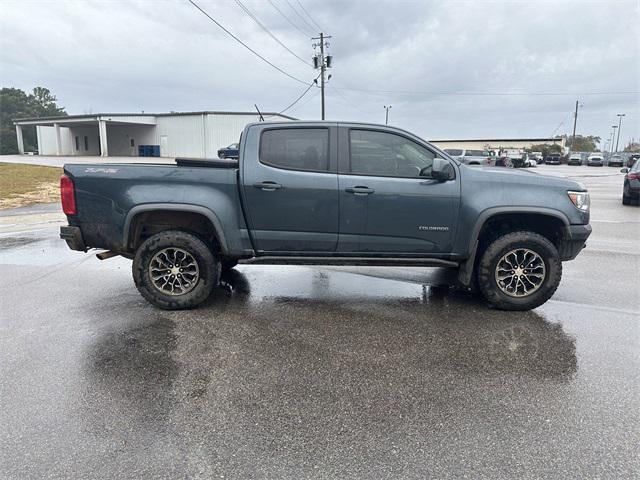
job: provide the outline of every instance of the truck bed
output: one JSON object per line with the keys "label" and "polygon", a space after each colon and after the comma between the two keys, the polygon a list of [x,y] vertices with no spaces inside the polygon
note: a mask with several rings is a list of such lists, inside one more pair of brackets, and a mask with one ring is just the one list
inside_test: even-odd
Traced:
{"label": "truck bed", "polygon": [[69,217],[69,225],[81,226],[86,248],[101,248],[122,252],[128,251],[127,239],[129,227],[137,214],[152,209],[179,210],[183,207],[198,211],[220,225],[224,232],[231,232],[226,240],[230,248],[244,251],[247,243],[239,239],[239,235],[248,235],[242,212],[238,187],[238,161],[229,160],[177,159],[175,164],[66,164],[63,171],[74,181],[76,196],[77,214]]}

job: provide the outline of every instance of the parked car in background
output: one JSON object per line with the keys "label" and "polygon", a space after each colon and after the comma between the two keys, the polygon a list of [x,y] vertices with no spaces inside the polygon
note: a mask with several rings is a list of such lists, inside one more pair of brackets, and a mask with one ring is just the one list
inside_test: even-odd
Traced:
{"label": "parked car in background", "polygon": [[568,165],[575,165],[579,166],[582,165],[582,155],[578,153],[573,153],[575,154],[571,154],[568,160]]}
{"label": "parked car in background", "polygon": [[535,160],[537,164],[545,163],[544,162],[544,160],[542,152],[531,152],[529,156],[529,158]]}
{"label": "parked car in background", "polygon": [[637,160],[640,159],[640,153],[635,153],[631,155],[630,155],[628,159],[627,160],[627,167],[629,167],[629,168],[633,167]]}
{"label": "parked car in background", "polygon": [[587,166],[598,166],[602,167],[604,164],[604,159],[602,155],[600,154],[590,154],[587,160]]}
{"label": "parked car in background", "polygon": [[454,149],[451,148],[443,150],[453,158],[467,165],[486,166],[495,166],[495,162],[494,158],[489,151],[482,150],[460,149]]}
{"label": "parked car in background", "polygon": [[239,159],[239,143],[233,143],[226,147],[222,148],[218,150],[218,157],[221,159]]}
{"label": "parked car in background", "polygon": [[640,198],[640,161],[636,161],[632,168],[625,168],[621,169],[621,172],[626,174],[624,179],[622,203],[625,205],[629,205],[633,203],[639,204]]}
{"label": "parked car in background", "polygon": [[525,151],[519,150],[511,149],[506,151],[506,156],[510,159],[512,163],[514,168],[518,168],[526,166],[527,155]]}
{"label": "parked car in background", "polygon": [[548,164],[555,165],[559,165],[561,156],[560,153],[549,153],[545,158],[545,163]]}
{"label": "parked car in background", "polygon": [[612,167],[616,166],[617,167],[622,167],[624,166],[624,162],[621,155],[617,154],[613,154],[615,155],[611,156],[608,162],[608,166]]}

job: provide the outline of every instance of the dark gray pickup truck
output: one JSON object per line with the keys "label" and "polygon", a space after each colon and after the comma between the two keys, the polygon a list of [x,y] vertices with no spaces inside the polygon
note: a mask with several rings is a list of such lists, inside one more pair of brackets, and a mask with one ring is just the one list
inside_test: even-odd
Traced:
{"label": "dark gray pickup truck", "polygon": [[192,308],[204,301],[220,280],[221,271],[242,264],[434,266],[457,268],[459,283],[471,289],[477,288],[494,307],[510,310],[524,310],[537,307],[552,296],[560,281],[563,261],[573,259],[581,251],[591,231],[589,223],[589,195],[581,184],[569,180],[507,169],[482,169],[464,166],[433,145],[405,131],[387,126],[332,122],[286,122],[248,124],[241,135],[239,160],[209,160],[177,159],[175,164],[136,164],[66,165],[61,182],[62,203],[69,225],[61,228],[61,236],[73,250],[106,249],[101,258],[117,254],[133,259],[133,277],[138,290],[151,303],[165,309]]}

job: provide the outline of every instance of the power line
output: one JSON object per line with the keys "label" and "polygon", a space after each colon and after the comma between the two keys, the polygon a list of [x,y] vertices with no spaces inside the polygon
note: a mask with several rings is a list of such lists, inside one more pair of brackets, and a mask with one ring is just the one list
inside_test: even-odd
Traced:
{"label": "power line", "polygon": [[357,110],[361,113],[367,115],[370,113],[374,113],[371,111],[367,112],[362,109],[357,105],[353,103],[348,99],[338,90],[332,85],[329,85],[329,88],[335,93],[341,97],[345,102],[346,103],[351,106]]}
{"label": "power line", "polygon": [[240,0],[235,0],[239,7],[251,18],[269,35],[279,44],[294,56],[306,65],[309,66],[310,64],[308,61],[299,56],[294,52],[290,49],[271,32]]}
{"label": "power line", "polygon": [[315,30],[315,27],[308,22],[294,7],[290,2],[289,0],[285,0],[285,1],[293,11],[302,21],[306,26],[310,28],[312,32]]}
{"label": "power line", "polygon": [[274,116],[279,115],[283,113],[291,108],[303,98],[314,85],[316,85],[316,82],[320,75],[318,75],[310,85],[304,90],[302,94],[298,97],[289,105],[275,115],[273,115],[266,118],[271,118]]}
{"label": "power line", "polygon": [[640,91],[600,92],[588,92],[584,93],[568,92],[456,92],[418,91],[396,90],[375,90],[346,87],[333,87],[340,90],[348,90],[380,95],[395,94],[447,96],[585,96],[608,95],[639,95]]}
{"label": "power line", "polygon": [[243,46],[266,63],[285,75],[290,78],[298,82],[306,85],[307,82],[296,77],[290,74],[284,70],[277,66],[272,63],[254,50],[243,42],[237,37],[228,30],[212,17],[196,3],[192,0],[188,0],[191,4],[207,17],[226,33]]}
{"label": "power line", "polygon": [[322,26],[321,28],[318,24],[311,16],[300,1],[301,0],[296,0],[296,1],[301,8],[302,10],[312,22],[318,30],[319,31],[323,31]]}
{"label": "power line", "polygon": [[566,116],[564,118],[556,128],[551,135],[551,137],[554,137],[555,135],[566,120],[571,114],[573,112],[568,112]]}
{"label": "power line", "polygon": [[316,97],[320,92],[319,88],[318,90],[314,90],[312,94],[304,101],[296,106],[290,113],[293,113],[297,111],[302,107],[306,105],[316,98]]}
{"label": "power line", "polygon": [[269,2],[276,11],[291,25],[297,30],[305,37],[308,38],[312,36],[307,33],[300,28],[287,16],[282,12],[279,7],[274,4],[272,0],[268,0]]}

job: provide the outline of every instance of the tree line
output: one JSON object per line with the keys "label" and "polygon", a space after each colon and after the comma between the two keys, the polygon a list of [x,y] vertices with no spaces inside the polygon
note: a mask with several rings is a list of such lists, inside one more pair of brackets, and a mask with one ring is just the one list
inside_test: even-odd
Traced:
{"label": "tree line", "polygon": [[[16,131],[12,120],[19,118],[45,117],[56,116],[66,116],[67,114],[64,108],[57,105],[57,98],[45,87],[35,87],[30,94],[18,88],[1,88],[0,93],[0,154],[18,154]],[[25,151],[37,151],[37,139],[35,127],[23,127],[23,138]]]}

